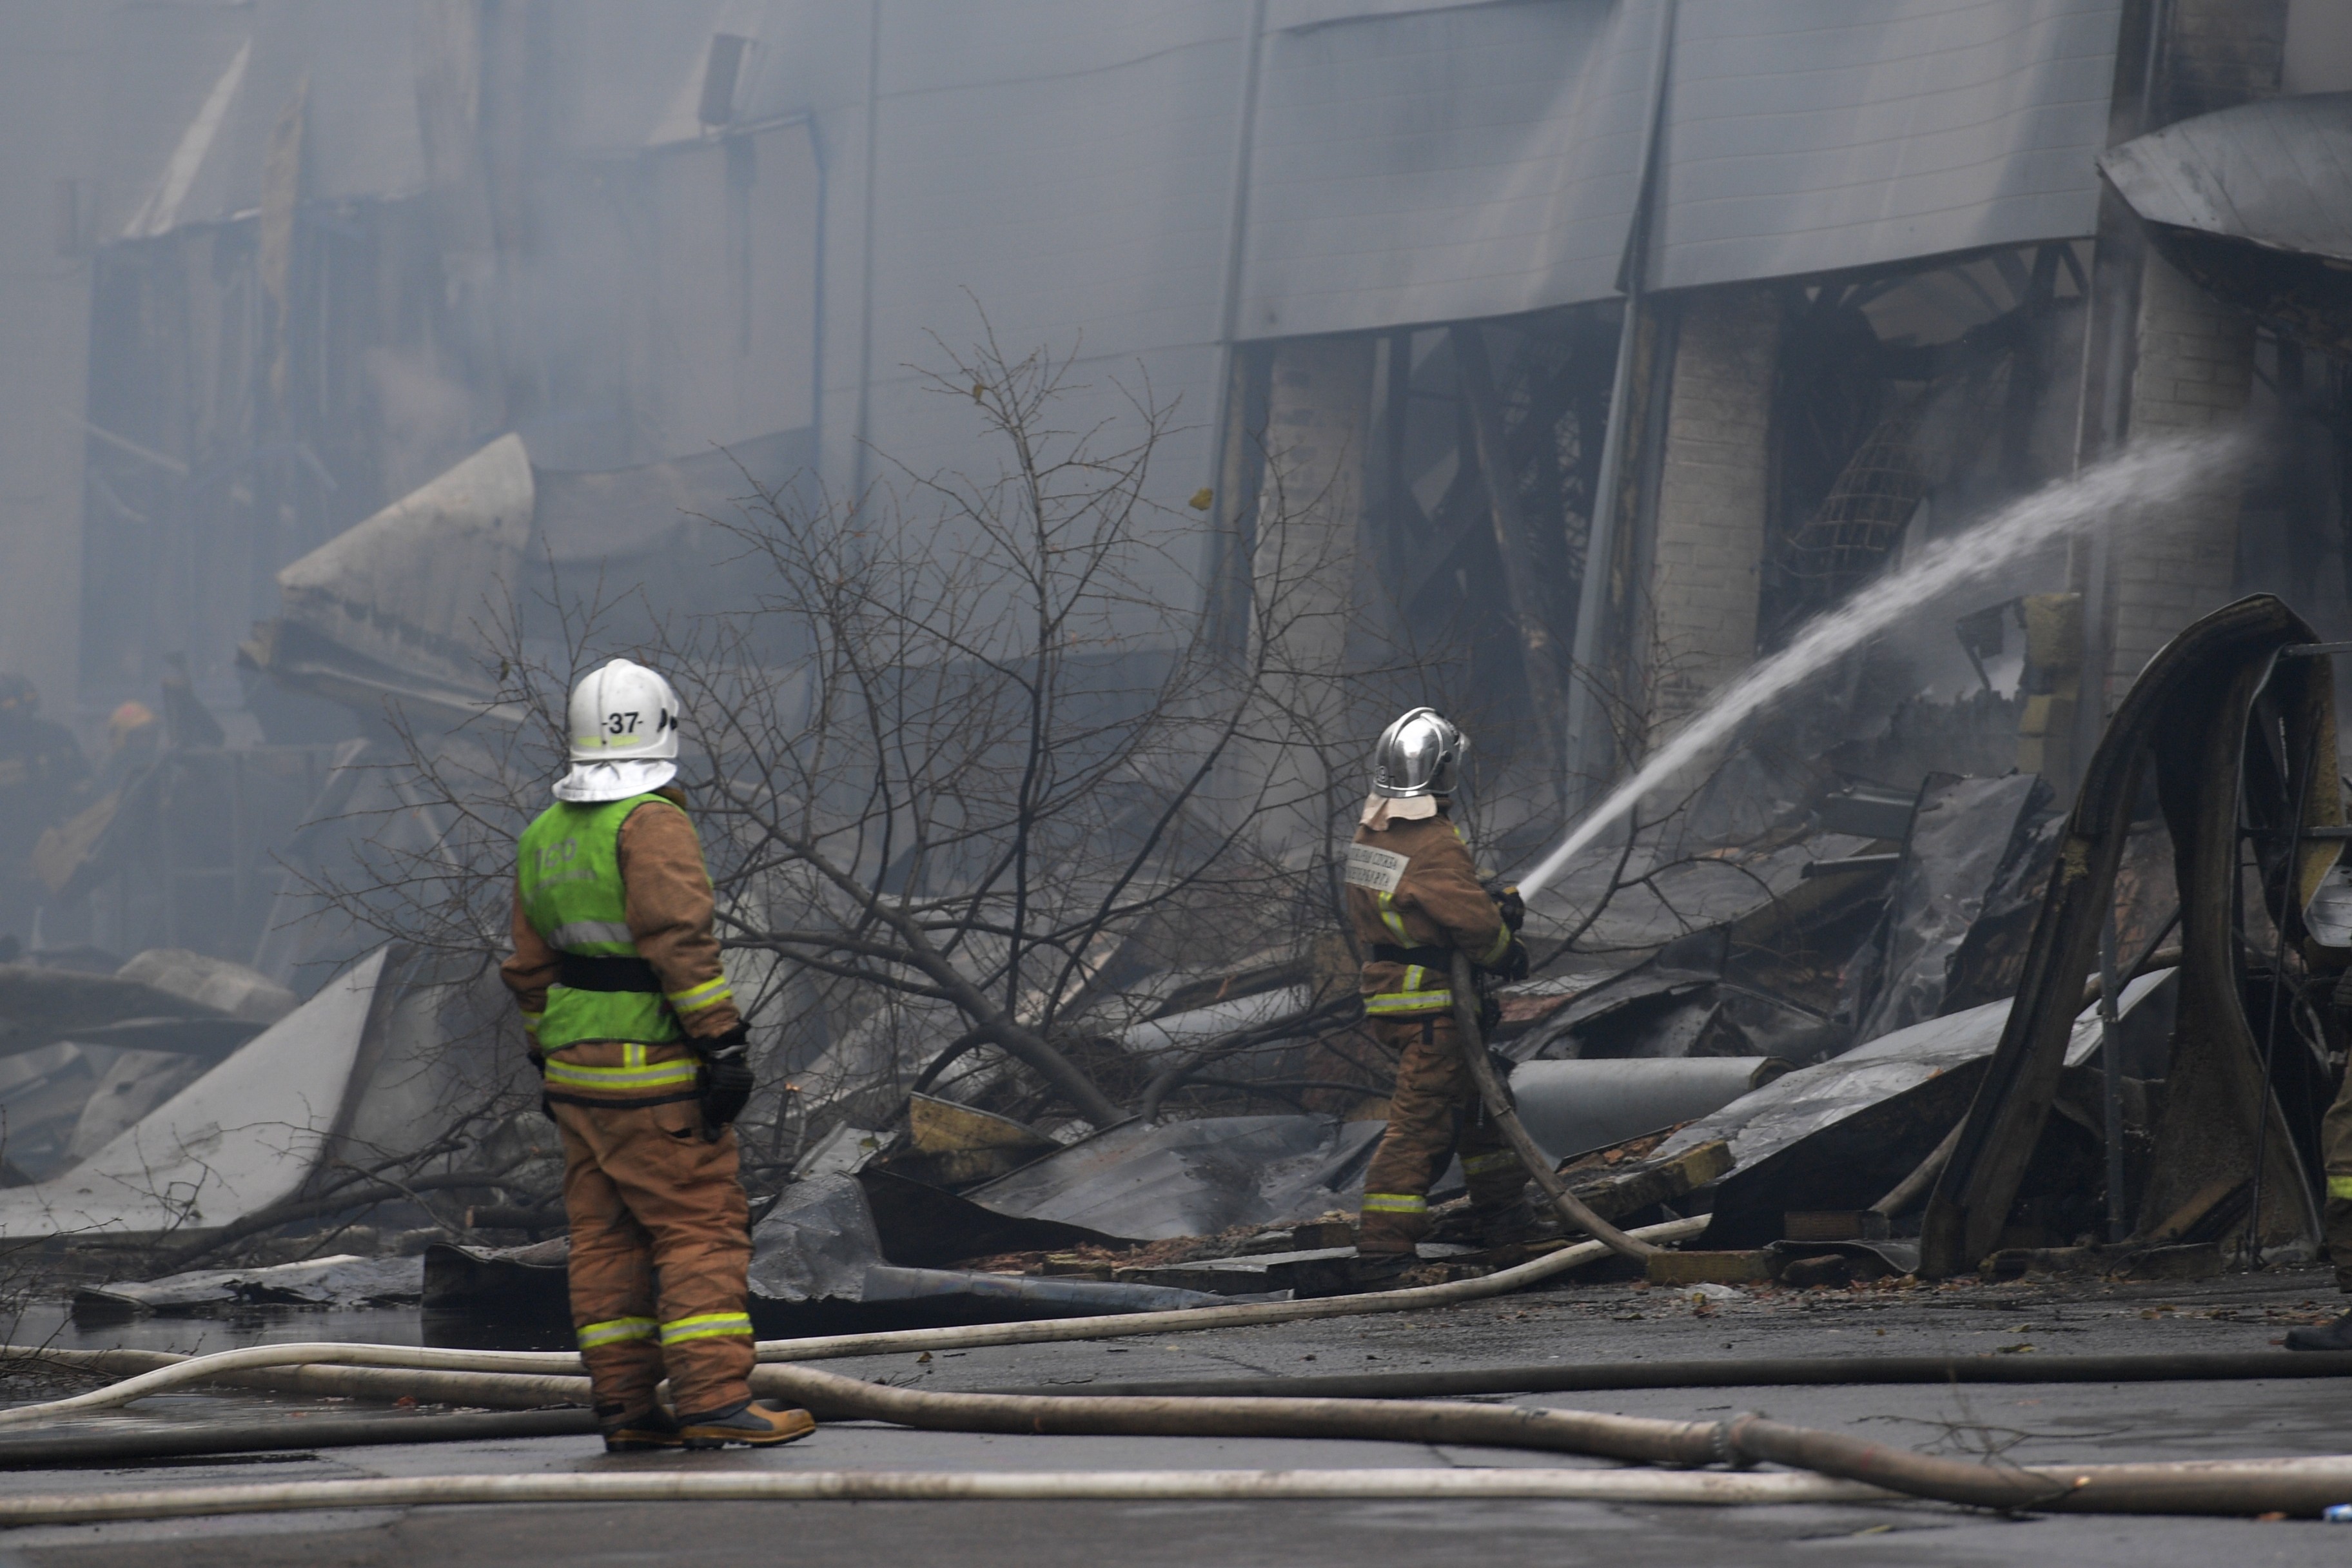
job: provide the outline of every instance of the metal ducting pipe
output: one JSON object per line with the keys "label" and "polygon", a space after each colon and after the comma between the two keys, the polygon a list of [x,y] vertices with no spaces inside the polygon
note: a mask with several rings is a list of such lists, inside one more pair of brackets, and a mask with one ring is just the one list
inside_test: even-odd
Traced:
{"label": "metal ducting pipe", "polygon": [[1510,1073],[1509,1083],[1520,1119],[1536,1143],[1558,1161],[1704,1117],[1790,1070],[1792,1064],[1773,1057],[1536,1060],[1521,1063]]}

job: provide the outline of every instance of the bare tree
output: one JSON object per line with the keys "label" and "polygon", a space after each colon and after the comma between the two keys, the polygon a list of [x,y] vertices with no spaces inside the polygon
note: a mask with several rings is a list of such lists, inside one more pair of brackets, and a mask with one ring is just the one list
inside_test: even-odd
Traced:
{"label": "bare tree", "polygon": [[[705,840],[731,974],[771,1068],[743,1127],[753,1169],[789,1169],[808,1136],[847,1116],[891,1116],[908,1089],[936,1084],[1014,1114],[1110,1125],[1193,1084],[1225,1093],[1288,1095],[1349,1086],[1302,1078],[1265,1084],[1249,1062],[1320,1038],[1370,1089],[1381,1067],[1349,1047],[1358,1008],[1336,858],[1361,797],[1363,749],[1402,700],[1477,712],[1459,650],[1402,646],[1348,584],[1346,506],[1289,490],[1279,452],[1267,455],[1244,636],[1217,637],[1191,567],[1198,519],[1156,502],[1153,468],[1176,413],[1136,391],[1115,419],[1074,429],[1061,424],[1079,388],[1069,358],[1005,353],[984,328],[974,347],[943,354],[929,391],[972,412],[993,459],[974,476],[890,468],[887,484],[840,506],[755,488],[722,529],[752,609],[664,616],[629,605],[639,634],[624,647],[607,631],[631,590],[548,578],[555,638],[526,639],[520,613],[487,629],[498,690],[483,719],[455,732],[404,731],[383,806],[352,865],[312,879],[314,892],[364,927],[479,970],[507,951],[513,838],[541,806],[560,758],[565,690],[601,658],[626,651],[669,674],[688,711],[686,784]],[[1133,1046],[1135,1026],[1185,996],[1184,981],[1255,965],[1286,975],[1295,1005],[1177,1046]],[[1610,895],[1640,883],[1654,865],[1611,878]]]}
{"label": "bare tree", "polygon": [[[893,470],[890,485],[841,507],[757,491],[733,517],[708,520],[739,545],[732,568],[759,584],[752,611],[659,618],[652,639],[624,650],[602,635],[620,597],[602,584],[551,586],[561,644],[532,647],[517,615],[485,634],[498,647],[496,715],[453,733],[404,731],[389,806],[351,865],[311,878],[314,892],[370,930],[438,952],[490,958],[505,950],[512,839],[539,806],[562,737],[554,726],[569,682],[604,654],[629,651],[667,672],[689,711],[687,785],[704,835],[732,971],[756,1023],[801,1037],[801,1062],[861,1031],[877,1037],[856,1063],[900,1093],[961,1058],[1013,1068],[1033,1094],[1098,1126],[1118,1121],[1156,1069],[1103,1044],[1152,1006],[1147,978],[1213,966],[1330,928],[1328,770],[1270,770],[1266,756],[1321,745],[1284,681],[1299,584],[1262,580],[1240,646],[1212,641],[1188,565],[1198,521],[1154,502],[1151,468],[1174,413],[1136,394],[1117,422],[1071,430],[1055,424],[1074,391],[1069,360],[1005,353],[987,334],[930,378],[932,393],[972,405],[1000,462],[983,478]],[[1267,823],[1292,815],[1314,825],[1305,849],[1268,841]],[[770,1100],[769,1133],[780,1134],[794,1108]]]}

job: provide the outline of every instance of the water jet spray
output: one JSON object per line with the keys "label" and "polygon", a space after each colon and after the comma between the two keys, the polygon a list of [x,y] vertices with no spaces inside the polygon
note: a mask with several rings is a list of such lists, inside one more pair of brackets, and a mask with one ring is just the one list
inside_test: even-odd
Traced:
{"label": "water jet spray", "polygon": [[1517,879],[1524,895],[1532,897],[1662,782],[1706,754],[1747,719],[1901,619],[1956,587],[1997,570],[2041,545],[2115,519],[2125,508],[2179,495],[2235,463],[2246,441],[2242,433],[2231,433],[2142,445],[2025,496],[1971,529],[1929,543],[1916,563],[1867,584],[1845,604],[1809,622],[1787,647],[1758,663],[1721,690],[1650,756],[1640,769],[1581,817],[1557,847]]}

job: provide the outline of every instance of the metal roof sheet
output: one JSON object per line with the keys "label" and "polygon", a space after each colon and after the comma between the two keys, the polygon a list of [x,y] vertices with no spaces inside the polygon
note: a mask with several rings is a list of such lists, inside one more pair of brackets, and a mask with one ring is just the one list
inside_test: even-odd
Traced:
{"label": "metal roof sheet", "polygon": [[2117,146],[2101,158],[2101,165],[2133,210],[2148,221],[2291,251],[2352,260],[2352,91],[2259,100],[2185,121]]}

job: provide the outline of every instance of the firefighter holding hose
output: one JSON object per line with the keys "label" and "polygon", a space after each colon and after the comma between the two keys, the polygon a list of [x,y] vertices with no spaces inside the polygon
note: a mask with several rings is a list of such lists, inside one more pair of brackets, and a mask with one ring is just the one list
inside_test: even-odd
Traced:
{"label": "firefighter holding hose", "polygon": [[[806,1412],[750,1398],[753,1333],[748,1313],[749,1215],[731,1126],[753,1089],[745,1030],[728,984],[713,928],[714,895],[677,776],[679,704],[660,674],[617,658],[583,679],[569,701],[569,770],[554,788],[555,801],[520,837],[512,923],[513,954],[501,972],[520,1009],[563,1150],[571,1308],[608,1450],[772,1445],[805,1436],[815,1425]],[[656,1400],[664,1375],[669,1379],[675,1416]]]}
{"label": "firefighter holding hose", "polygon": [[1360,984],[1371,1030],[1399,1061],[1389,1121],[1367,1173],[1353,1276],[1360,1287],[1388,1284],[1415,1262],[1417,1244],[1429,1230],[1428,1193],[1452,1156],[1461,1158],[1470,1194],[1472,1235],[1478,1245],[1496,1246],[1544,1233],[1526,1192],[1530,1174],[1487,1113],[1464,1057],[1465,1044],[1452,1015],[1451,963],[1457,949],[1480,968],[1510,980],[1526,977],[1529,959],[1517,931],[1524,910],[1514,890],[1483,887],[1449,811],[1467,743],[1458,729],[1431,708],[1408,710],[1383,732],[1376,749],[1373,784],[1346,858],[1346,903],[1364,960]]}

